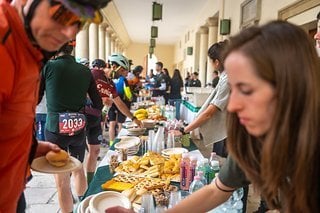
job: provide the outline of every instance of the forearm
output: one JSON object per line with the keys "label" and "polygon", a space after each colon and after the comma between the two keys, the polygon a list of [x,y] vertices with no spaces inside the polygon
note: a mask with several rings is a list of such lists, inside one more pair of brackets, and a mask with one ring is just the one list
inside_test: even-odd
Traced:
{"label": "forearm", "polygon": [[199,127],[212,117],[215,113],[217,109],[218,110],[215,106],[210,104],[206,110],[202,113],[193,121],[187,126],[184,129],[185,132],[188,133],[193,130]]}
{"label": "forearm", "polygon": [[218,206],[223,203],[230,197],[231,193],[229,193],[223,192],[216,188],[215,184],[210,184],[189,196],[183,200],[177,205],[171,209],[168,210],[167,213],[183,213],[206,212]]}

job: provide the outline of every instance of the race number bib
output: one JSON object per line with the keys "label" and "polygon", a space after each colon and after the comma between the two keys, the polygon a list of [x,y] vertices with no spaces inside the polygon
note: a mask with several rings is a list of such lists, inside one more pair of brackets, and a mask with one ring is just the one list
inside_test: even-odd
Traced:
{"label": "race number bib", "polygon": [[70,136],[74,135],[85,127],[86,123],[85,115],[80,113],[59,113],[59,133],[62,134],[66,134]]}

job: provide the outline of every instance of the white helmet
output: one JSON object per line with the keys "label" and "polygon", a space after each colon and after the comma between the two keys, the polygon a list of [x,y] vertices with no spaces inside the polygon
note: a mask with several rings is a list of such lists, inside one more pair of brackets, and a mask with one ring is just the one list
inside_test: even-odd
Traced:
{"label": "white helmet", "polygon": [[129,65],[130,67],[128,59],[126,57],[119,53],[116,53],[112,54],[112,55],[108,57],[108,61],[112,64],[113,63],[115,63],[127,70],[129,70]]}
{"label": "white helmet", "polygon": [[83,64],[81,65],[89,66],[89,60],[86,58],[80,58],[78,62],[79,63]]}

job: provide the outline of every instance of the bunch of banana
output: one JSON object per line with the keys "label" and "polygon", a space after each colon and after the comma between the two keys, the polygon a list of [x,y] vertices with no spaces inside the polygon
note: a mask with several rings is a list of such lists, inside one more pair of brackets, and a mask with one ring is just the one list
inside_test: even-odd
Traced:
{"label": "bunch of banana", "polygon": [[148,113],[146,109],[139,109],[134,112],[134,116],[139,120],[143,120],[148,118]]}

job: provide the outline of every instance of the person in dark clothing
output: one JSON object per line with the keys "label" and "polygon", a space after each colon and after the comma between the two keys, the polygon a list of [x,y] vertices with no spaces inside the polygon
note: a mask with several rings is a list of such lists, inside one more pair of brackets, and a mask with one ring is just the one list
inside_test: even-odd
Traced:
{"label": "person in dark clothing", "polygon": [[[85,153],[85,132],[86,120],[85,115],[86,109],[85,107],[88,94],[92,103],[92,110],[97,112],[100,116],[103,105],[94,80],[89,68],[76,62],[74,57],[71,54],[73,47],[69,43],[61,48],[57,58],[48,62],[42,70],[42,76],[44,84],[41,88],[46,91],[47,105],[47,119],[45,132],[45,136],[47,140],[58,145],[62,149],[69,151],[72,156],[83,162]],[[55,174],[55,179],[57,187],[59,203],[62,212],[72,212],[73,208],[73,197],[70,188],[70,173]],[[76,187],[76,193],[80,200],[87,188],[87,184],[83,168],[72,172],[75,180]]]}
{"label": "person in dark clothing", "polygon": [[192,87],[201,87],[201,82],[198,78],[198,74],[199,76],[198,72],[194,72],[191,77],[191,80],[189,81],[189,85],[187,86]]}
{"label": "person in dark clothing", "polygon": [[169,98],[172,99],[181,99],[181,92],[183,88],[183,81],[179,70],[177,69],[175,69],[172,77],[170,83],[171,87],[170,88],[170,94]]}
{"label": "person in dark clothing", "polygon": [[161,62],[157,62],[156,65],[156,70],[157,74],[154,77],[155,82],[154,83],[154,87],[150,89],[153,91],[152,97],[158,97],[160,96],[165,97],[166,91],[166,81],[164,73],[162,71],[163,67],[163,63]]}
{"label": "person in dark clothing", "polygon": [[127,79],[129,85],[132,92],[133,97],[132,98],[132,102],[136,102],[139,95],[139,91],[140,91],[142,87],[142,83],[140,81],[140,76],[143,70],[143,68],[140,64],[133,69],[131,73],[128,74]]}
{"label": "person in dark clothing", "polygon": [[214,69],[213,74],[212,86],[214,89],[217,85],[219,81],[219,72],[215,70]]}
{"label": "person in dark clothing", "polygon": [[164,76],[166,84],[166,88],[165,99],[165,103],[167,104],[169,99],[170,93],[169,95],[171,84],[171,80],[168,69],[166,68],[164,68],[163,71]]}
{"label": "person in dark clothing", "polygon": [[[96,114],[95,110],[92,110],[92,102],[88,96],[86,106],[86,117],[87,121],[86,132],[87,143],[88,153],[86,156],[86,160],[85,169],[86,173],[87,183],[89,185],[94,175],[94,173],[96,169],[97,160],[100,152],[100,145],[103,141],[102,126],[101,127],[102,118],[101,113]],[[95,59],[92,63],[92,68],[91,73],[93,69],[102,69],[106,67],[106,65],[104,61],[100,59]],[[89,61],[82,60],[82,64],[88,67],[89,67]]]}
{"label": "person in dark clothing", "polygon": [[171,86],[170,82],[171,80],[168,69],[166,68],[163,69],[164,76],[166,83],[166,91],[170,91],[170,86]]}

